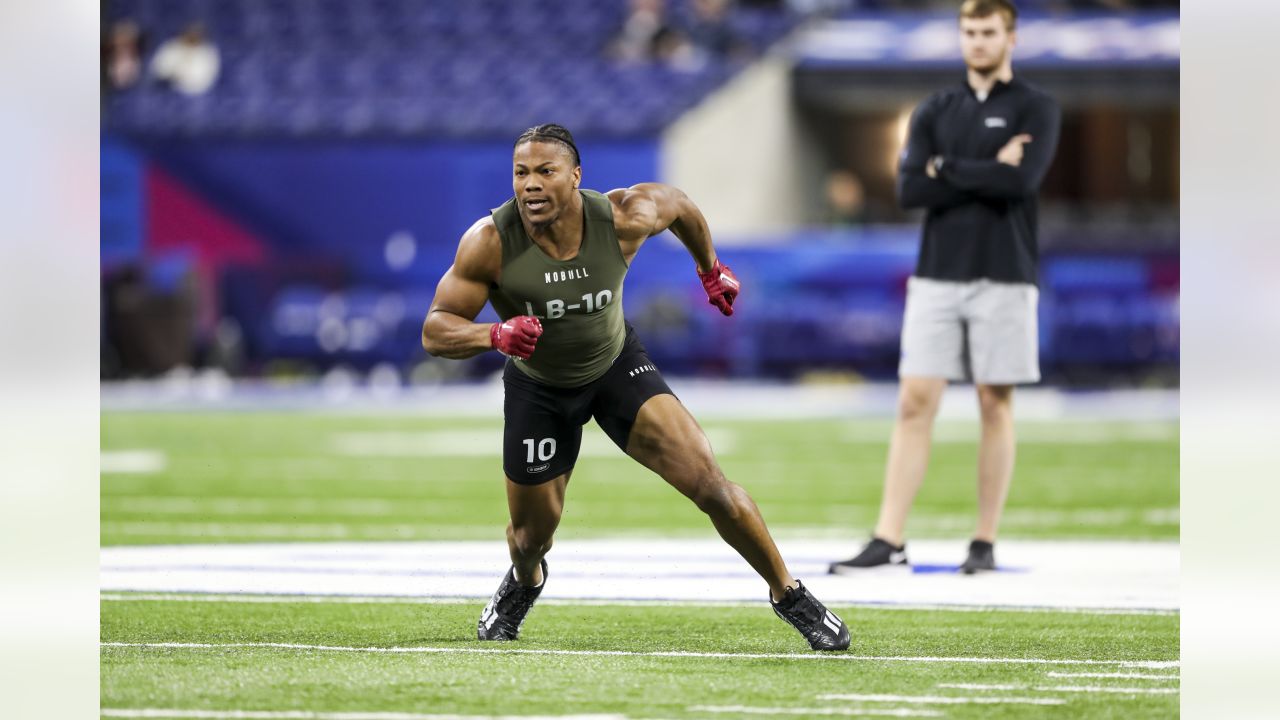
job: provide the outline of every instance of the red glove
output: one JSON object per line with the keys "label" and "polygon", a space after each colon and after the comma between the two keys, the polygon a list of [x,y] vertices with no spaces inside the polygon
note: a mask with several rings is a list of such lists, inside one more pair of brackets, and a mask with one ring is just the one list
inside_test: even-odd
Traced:
{"label": "red glove", "polygon": [[537,339],[542,334],[543,329],[538,318],[530,316],[515,316],[503,322],[491,324],[490,330],[491,346],[506,355],[527,360],[533,353]]}
{"label": "red glove", "polygon": [[733,314],[732,305],[739,292],[740,284],[736,277],[728,266],[724,265],[717,259],[712,268],[706,272],[697,272],[700,278],[709,299],[709,303],[717,307],[724,315],[729,316]]}

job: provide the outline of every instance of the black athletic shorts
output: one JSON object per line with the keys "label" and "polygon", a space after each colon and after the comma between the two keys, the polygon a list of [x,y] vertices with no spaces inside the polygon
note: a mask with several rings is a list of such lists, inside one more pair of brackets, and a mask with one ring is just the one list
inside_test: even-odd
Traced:
{"label": "black athletic shorts", "polygon": [[587,385],[575,388],[557,388],[534,380],[515,367],[515,361],[508,360],[503,377],[505,390],[504,471],[513,482],[524,485],[538,485],[573,469],[579,453],[583,426],[592,416],[609,437],[625,452],[630,432],[640,407],[652,396],[673,393],[647,355],[633,328],[628,323],[622,352],[605,374]]}

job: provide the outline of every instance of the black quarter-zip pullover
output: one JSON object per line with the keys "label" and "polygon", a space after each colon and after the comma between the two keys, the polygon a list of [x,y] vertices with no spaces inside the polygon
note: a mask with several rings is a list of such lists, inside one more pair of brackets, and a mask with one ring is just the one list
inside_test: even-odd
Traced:
{"label": "black quarter-zip pullover", "polygon": [[[1038,255],[1036,194],[1054,156],[1062,120],[1057,102],[1036,87],[1015,78],[1009,83],[998,82],[983,101],[966,82],[942,90],[925,100],[912,115],[908,140],[899,163],[898,194],[902,208],[927,207],[916,275],[941,280],[964,281],[984,278],[1000,282],[1037,283]],[[996,153],[1016,134],[1031,134],[1019,167],[997,162]],[[943,158],[937,180],[926,176],[925,165],[933,155]]]}

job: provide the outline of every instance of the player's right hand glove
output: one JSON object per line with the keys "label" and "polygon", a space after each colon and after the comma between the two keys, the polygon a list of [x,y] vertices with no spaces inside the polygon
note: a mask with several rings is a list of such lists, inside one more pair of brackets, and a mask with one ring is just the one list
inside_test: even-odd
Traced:
{"label": "player's right hand glove", "polygon": [[538,318],[530,316],[516,316],[499,323],[493,323],[490,328],[491,346],[505,355],[527,360],[534,350],[537,339],[542,333],[543,329]]}
{"label": "player's right hand glove", "polygon": [[724,265],[717,259],[712,268],[704,273],[699,270],[698,274],[708,296],[709,304],[716,306],[725,315],[730,317],[733,313],[732,305],[740,289],[740,283],[728,266]]}

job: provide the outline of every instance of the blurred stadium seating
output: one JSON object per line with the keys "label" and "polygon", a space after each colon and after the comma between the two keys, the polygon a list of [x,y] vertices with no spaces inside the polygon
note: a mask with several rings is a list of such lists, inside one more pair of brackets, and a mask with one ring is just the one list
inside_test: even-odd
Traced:
{"label": "blurred stadium seating", "polygon": [[[436,280],[449,265],[457,238],[473,220],[508,197],[510,140],[526,127],[551,120],[569,126],[581,141],[586,186],[604,189],[662,177],[659,147],[663,131],[744,69],[744,60],[711,56],[695,67],[609,59],[605,45],[623,21],[627,3],[569,0],[435,2],[420,0],[112,0],[105,17],[135,19],[153,41],[173,36],[194,19],[202,22],[222,55],[221,77],[207,96],[185,97],[148,82],[104,97],[102,161],[102,256],[105,288],[125,285],[164,298],[199,287],[190,333],[168,335],[190,345],[169,362],[217,365],[244,374],[320,373],[332,368],[394,367],[405,380],[485,375],[502,361],[493,352],[464,363],[435,363],[421,351],[417,336]],[[732,235],[716,237],[748,289],[731,336],[692,282],[687,254],[669,237],[655,239],[631,269],[624,300],[628,318],[641,329],[653,357],[668,373],[748,377],[794,377],[813,371],[893,377],[906,278],[913,267],[919,225],[910,222],[839,230],[802,227],[735,247]],[[1178,331],[1177,233],[1120,232],[1121,242],[1106,245],[1048,220],[1042,269],[1041,344],[1045,377],[1063,383],[1176,382]],[[873,75],[921,60],[895,41],[880,64],[813,58],[848,41],[810,33],[796,51],[802,92],[837,94],[827,83],[844,71],[873,98]],[[758,56],[806,22],[782,3],[738,3],[728,21]],[[116,344],[128,316],[104,312],[104,377],[156,372],[155,364],[133,364]],[[1152,67],[1149,57],[1107,58],[1100,70],[1121,79],[1114,62]],[[924,21],[896,18],[886,31],[921,34]],[[689,22],[691,2],[671,0],[672,22]],[[1052,71],[1062,60],[1047,40],[1037,46]],[[1147,32],[1141,21],[1107,24],[1111,32]],[[1056,37],[1056,19],[1039,18],[1042,37]],[[1097,41],[1098,52],[1111,53],[1116,45]]]}
{"label": "blurred stadium seating", "polygon": [[[591,0],[469,0],[465,2],[423,2],[419,0],[336,1],[230,0],[203,3],[168,0],[114,0],[112,15],[135,20],[156,38],[175,35],[192,19],[202,19],[222,54],[222,78],[207,97],[181,97],[149,84],[111,97],[106,125],[114,132],[188,136],[387,137],[508,137],[550,117],[584,135],[615,137],[651,136],[727,79],[734,71],[729,61],[711,55],[694,70],[655,63],[626,64],[605,60],[604,45],[624,20],[626,3]],[[796,23],[788,12],[746,7],[730,15],[732,30],[752,46],[763,49]],[[689,3],[673,3],[672,14],[676,22],[690,14]],[[553,77],[559,92],[546,93],[547,81]]]}

